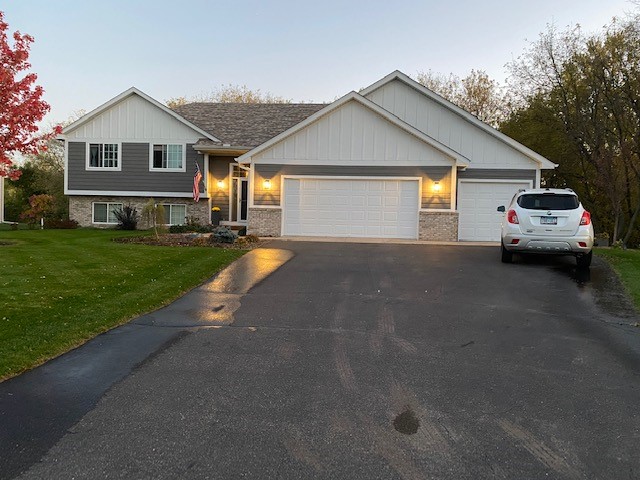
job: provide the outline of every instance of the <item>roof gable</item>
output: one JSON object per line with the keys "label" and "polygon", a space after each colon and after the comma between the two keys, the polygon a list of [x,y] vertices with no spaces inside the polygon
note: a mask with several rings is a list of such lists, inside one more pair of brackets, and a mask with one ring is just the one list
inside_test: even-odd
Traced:
{"label": "roof gable", "polygon": [[88,113],[63,129],[62,135],[69,138],[84,138],[143,139],[173,139],[190,137],[195,141],[202,136],[212,141],[220,141],[213,135],[203,130],[182,117],[164,105],[134,87],[124,92]]}
{"label": "roof gable", "polygon": [[[394,160],[395,164],[455,164],[468,165],[468,160],[461,155],[406,123],[355,92],[351,92],[284,132],[238,158],[239,163],[268,163],[276,161],[291,161],[299,163],[305,160],[327,163],[333,161],[344,165],[349,162]],[[395,128],[389,130],[389,123]]]}
{"label": "roof gable", "polygon": [[[549,160],[483,122],[468,112],[438,95],[401,72],[395,71],[360,92],[364,96],[383,107],[425,133],[433,136],[470,159],[472,166],[487,166],[494,158],[496,166],[506,166],[509,148],[517,153],[536,163],[542,168],[549,169],[557,167]],[[403,88],[415,94],[405,94],[406,98],[397,98],[396,93]],[[505,157],[502,163],[501,155]]]}

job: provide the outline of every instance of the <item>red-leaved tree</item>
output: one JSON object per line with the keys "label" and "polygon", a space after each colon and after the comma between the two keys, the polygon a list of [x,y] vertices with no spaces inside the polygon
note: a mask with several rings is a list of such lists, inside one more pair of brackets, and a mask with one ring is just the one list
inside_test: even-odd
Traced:
{"label": "red-leaved tree", "polygon": [[26,221],[31,224],[39,222],[54,211],[54,204],[55,200],[52,195],[44,194],[34,195],[29,197],[29,202],[30,208],[23,212],[20,216],[21,219]]}
{"label": "red-leaved tree", "polygon": [[50,109],[49,104],[42,100],[43,90],[41,86],[35,85],[37,74],[25,72],[32,66],[28,61],[30,46],[34,40],[32,36],[17,31],[12,34],[13,45],[9,42],[8,25],[4,20],[4,14],[0,11],[0,177],[8,176],[12,180],[19,178],[21,172],[14,164],[11,158],[11,153],[34,154],[46,149],[46,141],[61,131],[60,127],[56,127],[52,132],[46,135],[38,135],[38,123]]}

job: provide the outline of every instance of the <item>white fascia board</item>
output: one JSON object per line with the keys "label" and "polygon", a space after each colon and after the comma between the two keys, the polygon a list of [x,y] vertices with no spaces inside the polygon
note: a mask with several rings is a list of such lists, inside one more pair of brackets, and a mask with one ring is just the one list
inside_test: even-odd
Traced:
{"label": "white fascia board", "polygon": [[[165,197],[188,198],[193,198],[193,194],[188,192],[149,192],[127,191],[108,191],[86,190],[71,190],[65,189],[64,194],[69,195],[96,196],[119,196],[142,197]],[[208,198],[208,194],[203,194],[200,198]]]}
{"label": "white fascia board", "polygon": [[116,104],[130,96],[135,94],[157,107],[191,129],[211,140],[217,142],[221,141],[212,135],[193,124],[169,108],[146,94],[135,87],[132,87],[125,91],[83,116],[79,119],[64,128],[62,132],[62,138],[64,138],[64,134],[68,134],[84,124],[88,122],[101,113],[107,110]]}
{"label": "white fascia board", "polygon": [[388,121],[449,157],[455,160],[456,165],[467,165],[471,162],[467,158],[407,123],[397,117],[380,106],[356,92],[352,91],[344,96],[315,113],[306,119],[252,150],[242,155],[235,160],[239,163],[251,163],[253,156],[262,152],[318,120],[322,117],[338,109],[342,106],[351,101],[355,101],[368,108],[384,118]]}
{"label": "white fascia board", "polygon": [[437,94],[398,70],[396,70],[368,87],[359,92],[361,95],[365,96],[396,79],[402,82],[426,96],[474,125],[538,163],[541,169],[553,169],[559,166],[541,155],[483,122],[473,115]]}

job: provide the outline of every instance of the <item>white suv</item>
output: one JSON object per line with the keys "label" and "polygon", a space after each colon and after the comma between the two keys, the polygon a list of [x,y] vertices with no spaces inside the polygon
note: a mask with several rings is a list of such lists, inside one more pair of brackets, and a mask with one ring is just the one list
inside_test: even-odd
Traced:
{"label": "white suv", "polygon": [[532,189],[518,192],[513,198],[509,207],[499,206],[497,210],[506,213],[502,223],[501,242],[502,262],[511,263],[513,253],[534,253],[564,255],[575,255],[578,267],[590,267],[594,237],[594,232],[590,213],[584,209],[576,194],[571,189]]}

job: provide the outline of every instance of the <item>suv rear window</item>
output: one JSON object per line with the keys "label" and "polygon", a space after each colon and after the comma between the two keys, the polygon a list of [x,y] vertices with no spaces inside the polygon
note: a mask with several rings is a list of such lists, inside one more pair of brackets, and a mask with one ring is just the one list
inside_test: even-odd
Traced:
{"label": "suv rear window", "polygon": [[519,206],[526,209],[539,210],[571,210],[579,207],[579,201],[577,196],[569,194],[563,195],[564,194],[545,193],[541,194],[525,194],[518,198],[517,202]]}

